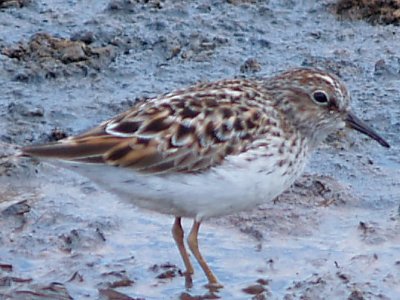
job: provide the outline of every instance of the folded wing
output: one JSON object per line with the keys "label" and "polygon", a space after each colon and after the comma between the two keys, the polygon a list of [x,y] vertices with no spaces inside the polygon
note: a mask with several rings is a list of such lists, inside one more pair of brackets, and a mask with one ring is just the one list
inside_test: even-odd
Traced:
{"label": "folded wing", "polygon": [[80,135],[68,138],[55,143],[43,145],[26,147],[22,149],[24,155],[62,159],[86,163],[100,163],[129,168],[146,173],[193,172],[200,171],[221,163],[227,155],[238,153],[246,150],[246,146],[262,129],[268,121],[266,115],[262,113],[256,101],[244,102],[249,100],[249,95],[255,99],[262,96],[254,86],[243,84],[243,81],[233,80],[195,86],[186,90],[179,91],[137,103],[132,109],[113,118],[101,124],[97,127]]}

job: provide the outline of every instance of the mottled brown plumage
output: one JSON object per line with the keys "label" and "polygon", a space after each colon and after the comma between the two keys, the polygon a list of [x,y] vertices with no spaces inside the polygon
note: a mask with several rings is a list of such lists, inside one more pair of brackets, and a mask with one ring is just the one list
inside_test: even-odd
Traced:
{"label": "mottled brown plumage", "polygon": [[182,90],[137,103],[134,108],[107,121],[86,133],[49,145],[28,147],[23,150],[27,153],[38,156],[57,157],[80,162],[103,163],[117,166],[128,167],[141,172],[153,173],[174,172],[197,172],[219,164],[228,155],[234,155],[246,150],[254,137],[270,132],[274,133],[273,128],[282,123],[279,114],[271,109],[265,109],[265,103],[272,103],[270,97],[265,91],[261,83],[244,80],[227,80],[214,83],[200,84],[186,90]]}

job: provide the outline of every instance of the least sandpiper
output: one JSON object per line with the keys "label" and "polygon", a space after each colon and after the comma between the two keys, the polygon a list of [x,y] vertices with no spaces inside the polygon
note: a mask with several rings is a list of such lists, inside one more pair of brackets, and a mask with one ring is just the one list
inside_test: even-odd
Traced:
{"label": "least sandpiper", "polygon": [[131,109],[114,117],[85,133],[50,144],[22,148],[23,155],[57,159],[122,198],[140,207],[175,216],[172,233],[186,268],[186,274],[189,279],[194,270],[185,247],[181,217],[192,218],[194,222],[186,243],[206,275],[210,286],[219,287],[219,282],[200,253],[198,245],[198,234],[200,225],[204,220],[253,208],[263,202],[272,200],[288,188],[300,175],[313,149],[331,133],[346,127],[352,128],[370,137],[386,148],[389,144],[350,110],[350,97],[347,89],[341,80],[334,75],[317,69],[300,68],[289,70],[274,77],[254,80],[238,79],[204,83],[135,103]]}

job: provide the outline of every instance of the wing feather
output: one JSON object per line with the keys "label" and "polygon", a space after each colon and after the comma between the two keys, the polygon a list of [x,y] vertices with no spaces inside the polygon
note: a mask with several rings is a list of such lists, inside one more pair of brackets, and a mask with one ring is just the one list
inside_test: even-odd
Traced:
{"label": "wing feather", "polygon": [[264,101],[269,101],[267,94],[260,91],[261,87],[244,80],[220,81],[213,84],[203,84],[187,89],[168,94],[136,104],[132,109],[119,115],[80,135],[62,140],[56,143],[38,146],[31,146],[23,149],[24,155],[41,156],[91,163],[101,163],[130,168],[145,173],[198,172],[219,164],[229,155],[245,151],[248,144],[257,136],[265,130],[269,123],[267,113],[263,111]]}

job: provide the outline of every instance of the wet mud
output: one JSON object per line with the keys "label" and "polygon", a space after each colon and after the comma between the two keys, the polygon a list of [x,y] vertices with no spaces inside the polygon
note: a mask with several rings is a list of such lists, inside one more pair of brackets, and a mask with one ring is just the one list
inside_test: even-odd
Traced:
{"label": "wet mud", "polygon": [[399,25],[400,23],[400,2],[398,1],[365,0],[339,0],[335,6],[337,14],[343,17],[353,19],[361,19],[366,21],[372,24],[382,24],[386,25],[390,24]]}
{"label": "wet mud", "polygon": [[[400,121],[400,46],[396,1],[390,1],[392,10],[376,5],[374,11],[369,5],[378,1],[126,1],[0,1],[0,227],[0,299],[349,299],[397,299],[400,292],[399,221],[400,171],[399,141]],[[386,149],[356,133],[341,132],[332,136],[317,150],[304,175],[286,192],[273,201],[247,212],[209,221],[202,226],[199,237],[201,250],[225,287],[217,292],[205,289],[206,278],[196,264],[192,289],[186,289],[182,263],[170,233],[173,218],[136,208],[118,199],[79,175],[35,160],[14,158],[18,146],[56,140],[82,131],[128,108],[139,98],[152,96],[198,82],[237,77],[270,76],[290,67],[311,66],[323,68],[342,77],[351,90],[354,111],[388,140],[393,147]],[[192,222],[185,219],[184,228],[188,231]]]}

